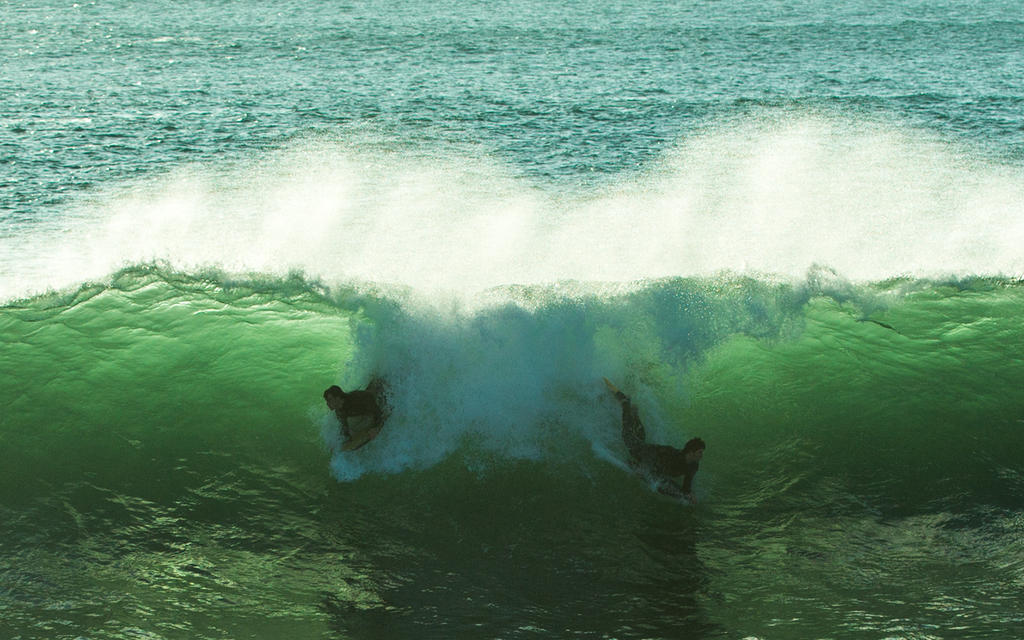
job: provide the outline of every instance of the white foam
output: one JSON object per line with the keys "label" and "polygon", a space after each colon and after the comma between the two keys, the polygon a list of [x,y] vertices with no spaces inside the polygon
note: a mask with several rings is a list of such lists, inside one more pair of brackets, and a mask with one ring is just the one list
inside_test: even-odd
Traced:
{"label": "white foam", "polygon": [[721,125],[683,141],[655,167],[598,191],[552,194],[488,158],[447,153],[403,152],[335,141],[309,140],[232,167],[193,166],[137,184],[114,188],[77,208],[49,228],[24,228],[0,241],[0,298],[101,278],[127,264],[160,260],[183,269],[215,265],[230,271],[280,273],[297,269],[330,282],[361,281],[401,283],[422,291],[477,292],[490,286],[567,280],[623,281],[729,270],[801,277],[812,264],[826,264],[851,280],[875,280],[897,275],[928,276],[956,274],[1017,275],[1024,273],[1024,170],[984,160],[916,131],[806,117]]}
{"label": "white foam", "polygon": [[539,459],[576,442],[614,439],[618,415],[613,401],[604,406],[598,400],[607,395],[600,383],[599,370],[611,371],[612,365],[602,358],[587,319],[575,310],[548,309],[541,320],[513,305],[467,315],[451,309],[438,313],[433,307],[411,304],[393,317],[374,317],[375,326],[358,334],[354,359],[341,367],[348,379],[338,381],[344,389],[365,385],[371,372],[384,376],[390,385],[391,415],[385,428],[370,448],[355,455],[337,453],[331,467],[340,480],[354,479],[367,471],[394,472],[410,467],[428,467],[446,458],[455,450],[467,446],[502,459]]}

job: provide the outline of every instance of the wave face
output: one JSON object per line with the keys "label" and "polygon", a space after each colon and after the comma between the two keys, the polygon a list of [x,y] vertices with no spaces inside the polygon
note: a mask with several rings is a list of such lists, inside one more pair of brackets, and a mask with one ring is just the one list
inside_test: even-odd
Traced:
{"label": "wave face", "polygon": [[[123,629],[147,628],[147,610],[170,632],[177,607],[218,615],[217,625],[190,614],[180,629],[196,636],[253,627],[268,608],[293,618],[268,634],[320,629],[361,637],[383,624],[434,634],[572,629],[585,634],[617,629],[625,637],[733,637],[759,608],[783,597],[794,620],[786,633],[817,635],[852,626],[886,627],[855,608],[829,607],[838,599],[890,601],[919,628],[943,624],[939,603],[953,603],[982,636],[1017,628],[1001,603],[1015,596],[1021,572],[1019,503],[1024,492],[1019,456],[1024,398],[1024,292],[1017,281],[989,278],[937,281],[904,279],[858,286],[821,269],[798,283],[734,276],[651,280],[622,286],[579,283],[491,289],[472,298],[428,298],[408,288],[328,287],[301,277],[241,279],[213,271],[188,273],[150,264],[122,270],[101,283],[22,300],[2,308],[0,384],[5,404],[2,535],[7,542],[3,597],[13,630],[27,635],[42,609],[59,596],[69,626],[111,609]],[[616,406],[599,380],[604,374],[639,402],[651,441],[679,445],[696,434],[710,443],[697,483],[699,507],[679,507],[627,470]],[[389,379],[393,412],[379,439],[356,455],[337,452],[336,424],[318,397],[328,384],[359,387],[375,372]],[[506,615],[480,619],[479,607],[500,606]],[[149,600],[152,585],[173,599]]]}

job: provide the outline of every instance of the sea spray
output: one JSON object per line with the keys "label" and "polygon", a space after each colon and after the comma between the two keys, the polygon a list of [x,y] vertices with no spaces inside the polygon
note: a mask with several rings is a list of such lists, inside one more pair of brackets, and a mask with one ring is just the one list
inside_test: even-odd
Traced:
{"label": "sea spray", "polygon": [[102,277],[123,266],[159,260],[186,270],[214,267],[230,272],[279,274],[295,269],[333,284],[357,282],[398,284],[421,291],[473,294],[491,287],[576,280],[614,282],[731,272],[801,278],[812,265],[821,264],[858,283],[896,276],[1018,275],[1024,272],[1019,251],[1024,228],[1015,213],[1024,196],[1024,179],[1018,170],[910,129],[801,115],[719,123],[688,139],[645,172],[592,191],[555,195],[492,159],[444,149],[393,147],[316,137],[247,162],[223,166],[195,165],[100,193],[85,200],[56,228],[44,224],[3,252],[4,298]]}

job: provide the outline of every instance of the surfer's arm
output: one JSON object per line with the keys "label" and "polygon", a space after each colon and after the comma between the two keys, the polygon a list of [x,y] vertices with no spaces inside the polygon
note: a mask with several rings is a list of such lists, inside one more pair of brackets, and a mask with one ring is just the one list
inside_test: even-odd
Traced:
{"label": "surfer's arm", "polygon": [[658,485],[658,492],[667,496],[687,501],[692,504],[696,504],[697,500],[693,492],[680,487],[679,484],[671,480],[666,479]]}
{"label": "surfer's arm", "polygon": [[688,500],[692,504],[696,504],[697,500],[692,490],[692,483],[695,473],[696,472],[691,473],[687,472],[684,476],[683,484],[680,488],[680,494]]}
{"label": "surfer's arm", "polygon": [[346,414],[340,410],[336,410],[335,413],[340,425],[341,432],[344,439],[345,440],[351,439],[351,435]]}
{"label": "surfer's arm", "polygon": [[677,498],[685,497],[685,492],[679,485],[679,484],[672,480],[664,477],[659,483],[657,488],[658,492],[664,495]]}

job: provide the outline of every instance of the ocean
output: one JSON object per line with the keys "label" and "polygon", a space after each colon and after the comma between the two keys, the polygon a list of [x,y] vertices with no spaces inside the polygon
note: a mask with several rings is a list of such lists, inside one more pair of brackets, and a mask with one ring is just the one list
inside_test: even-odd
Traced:
{"label": "ocean", "polygon": [[[1,1],[0,14],[0,639],[500,639],[1010,639],[1024,637],[1024,15],[1012,1],[586,0],[567,2],[179,0]],[[691,505],[660,494],[628,465],[617,405],[602,377],[632,395],[654,444],[707,441]],[[356,452],[342,452],[337,422],[322,400],[327,385],[360,388],[376,375],[387,379],[391,412],[378,439]]]}

